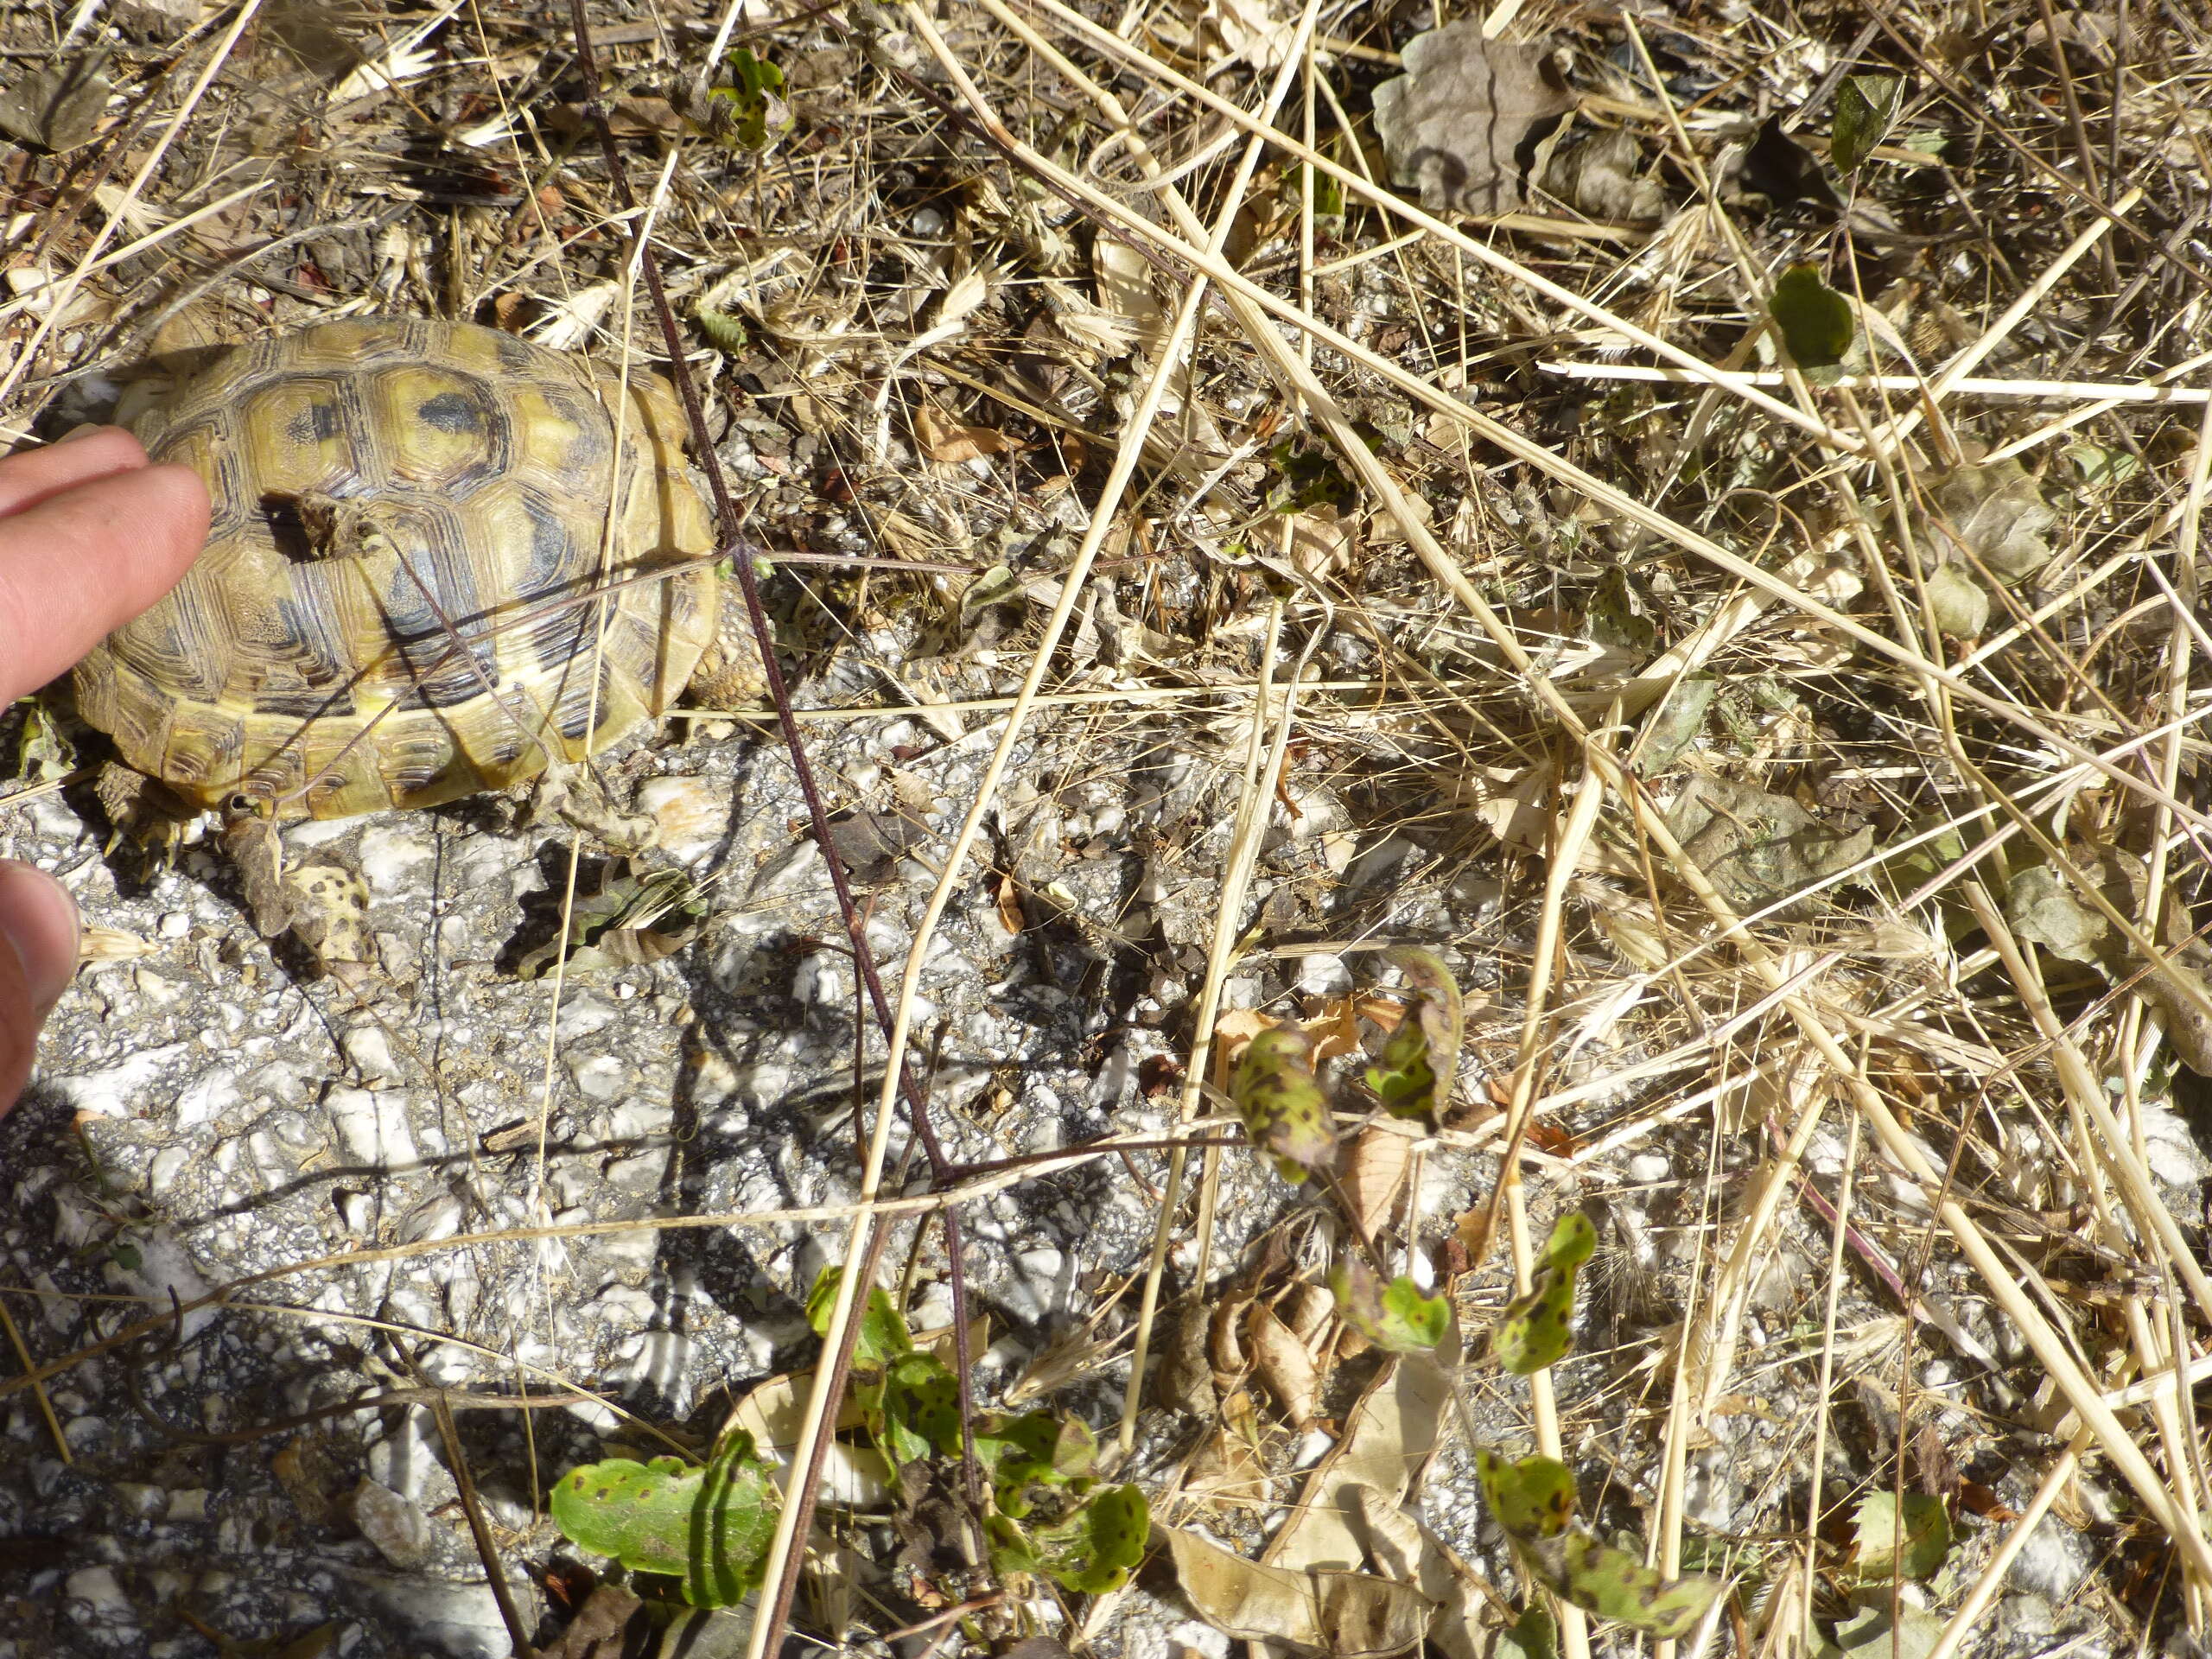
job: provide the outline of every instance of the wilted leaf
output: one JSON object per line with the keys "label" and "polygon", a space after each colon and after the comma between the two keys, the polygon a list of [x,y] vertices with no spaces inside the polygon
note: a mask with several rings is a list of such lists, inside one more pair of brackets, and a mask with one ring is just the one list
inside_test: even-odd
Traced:
{"label": "wilted leaf", "polygon": [[957,465],[982,457],[1005,453],[1018,448],[1014,440],[993,428],[955,423],[939,415],[926,403],[918,404],[912,413],[913,429],[918,446],[931,461]]}
{"label": "wilted leaf", "polygon": [[[2005,913],[2016,935],[2066,960],[2100,968],[2115,976],[2124,971],[2130,954],[2128,942],[2106,915],[2079,896],[2063,872],[2045,864],[2018,870],[2009,878],[2005,894]],[[2136,897],[2123,859],[2133,861],[2131,855],[2112,849],[2084,871],[2097,881],[2103,896],[2124,915],[2132,912]]]}
{"label": "wilted leaf", "polygon": [[1627,129],[1616,127],[1595,134],[1555,156],[1543,174],[1543,188],[1596,221],[1627,224],[1647,223],[1661,217],[1665,210],[1665,194],[1657,179],[1641,170],[1644,156],[1635,137]]}
{"label": "wilted leaf", "polygon": [[1871,825],[1847,836],[1828,830],[1790,798],[1707,775],[1694,780],[1668,812],[1669,828],[1712,884],[1740,912],[1757,911],[1865,860],[1872,850],[1875,836]]}
{"label": "wilted leaf", "polygon": [[1970,556],[2008,586],[2032,574],[2052,557],[2045,534],[2058,515],[2044,501],[2035,482],[2017,460],[2010,459],[1992,465],[1967,467],[1920,479],[1919,485],[1932,509],[1919,529],[1922,543],[1942,559],[1961,553]]}
{"label": "wilted leaf", "polygon": [[1947,637],[1976,639],[1986,630],[1992,610],[1992,596],[1977,582],[1955,565],[1946,563],[1931,571],[1924,580],[1929,611],[1939,631]]}
{"label": "wilted leaf", "polygon": [[1366,1081],[1391,1115],[1433,1123],[1441,1116],[1455,1077],[1464,1027],[1462,995],[1446,965],[1433,952],[1414,946],[1393,949],[1389,957],[1418,988],[1418,994],[1387,1042],[1377,1065],[1366,1071]]}
{"label": "wilted leaf", "polygon": [[708,1466],[689,1468],[675,1458],[658,1458],[642,1465],[626,1459],[613,1459],[572,1471],[554,1489],[550,1507],[553,1519],[566,1537],[583,1549],[613,1557],[633,1570],[678,1576],[685,1601],[697,1606],[729,1606],[756,1587],[776,1522],[778,1496],[748,1435],[741,1431],[727,1434]]}
{"label": "wilted leaf", "polygon": [[1370,1235],[1388,1222],[1394,1211],[1410,1161],[1413,1140],[1408,1134],[1376,1123],[1360,1132],[1348,1147],[1339,1182],[1357,1227]]}
{"label": "wilted leaf", "polygon": [[1887,1583],[1897,1579],[1926,1580],[1942,1567],[1952,1540],[1946,1507],[1941,1499],[1921,1492],[1906,1492],[1901,1510],[1895,1491],[1884,1490],[1869,1492],[1861,1501],[1855,1517],[1856,1548],[1853,1569],[1863,1581]]}
{"label": "wilted leaf", "polygon": [[1247,1319],[1247,1335],[1256,1376],[1293,1426],[1302,1430],[1311,1426],[1316,1413],[1319,1375],[1306,1345],[1266,1305],[1255,1301]]}
{"label": "wilted leaf", "polygon": [[1826,284],[1815,264],[1802,263],[1790,266],[1776,283],[1770,298],[1770,308],[1791,359],[1802,368],[1810,370],[1831,368],[1841,362],[1855,338],[1855,321],[1849,301]]}
{"label": "wilted leaf", "polygon": [[1305,1571],[1268,1567],[1243,1559],[1181,1529],[1163,1527],[1180,1587],[1201,1619],[1235,1640],[1285,1642],[1341,1659],[1381,1659],[1406,1651],[1421,1642],[1435,1605],[1409,1586],[1361,1573]]}
{"label": "wilted leaf", "polygon": [[1274,1027],[1255,1035],[1233,1070],[1230,1090],[1255,1148],[1274,1158],[1283,1178],[1298,1184],[1333,1158],[1337,1143],[1333,1118],[1310,1065],[1306,1038],[1297,1029]]}
{"label": "wilted leaf", "polygon": [[1858,75],[1847,77],[1838,90],[1830,149],[1831,159],[1840,171],[1847,174],[1855,170],[1883,140],[1895,118],[1904,86],[1902,77],[1884,75]]}
{"label": "wilted leaf", "polygon": [[525,954],[517,964],[518,976],[529,980],[550,973],[566,949],[567,971],[571,976],[660,960],[691,942],[704,925],[709,906],[696,885],[680,869],[653,870],[640,878],[620,870],[611,874],[598,893],[577,898],[571,908],[567,933]]}
{"label": "wilted leaf", "polygon": [[0,92],[0,129],[21,142],[55,152],[69,150],[90,142],[96,134],[112,88],[105,72],[106,53],[86,52],[59,64],[29,73]]}
{"label": "wilted leaf", "polygon": [[1646,716],[1639,741],[1639,772],[1645,778],[1656,778],[1670,768],[1701,733],[1708,710],[1720,687],[1717,677],[1707,673],[1681,677],[1669,689],[1662,702]]}
{"label": "wilted leaf", "polygon": [[1572,1347],[1571,1323],[1576,1271],[1593,1254],[1596,1231],[1587,1217],[1576,1211],[1559,1217],[1541,1261],[1533,1272],[1531,1291],[1510,1303],[1500,1317],[1493,1336],[1493,1346],[1507,1371],[1526,1376],[1558,1362]]}
{"label": "wilted leaf", "polygon": [[1385,1285],[1360,1256],[1349,1256],[1332,1274],[1331,1286],[1340,1317],[1370,1342],[1389,1351],[1402,1353],[1433,1352],[1449,1332],[1451,1313],[1447,1299],[1426,1295],[1408,1275],[1397,1275]]}
{"label": "wilted leaf", "polygon": [[1556,82],[1543,48],[1484,40],[1480,19],[1470,16],[1414,36],[1402,49],[1406,74],[1377,86],[1372,99],[1375,126],[1390,162],[1394,183],[1419,187],[1423,206],[1470,213],[1502,214],[1521,207],[1537,146],[1574,105],[1575,99]]}

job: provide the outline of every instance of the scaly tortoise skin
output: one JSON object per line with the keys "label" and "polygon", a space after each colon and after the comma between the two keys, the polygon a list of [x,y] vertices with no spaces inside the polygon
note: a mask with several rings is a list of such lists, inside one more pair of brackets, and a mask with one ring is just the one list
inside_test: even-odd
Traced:
{"label": "scaly tortoise skin", "polygon": [[[526,779],[544,768],[547,746],[579,760],[669,706],[715,637],[718,583],[709,564],[648,581],[639,575],[693,561],[715,544],[710,517],[683,464],[682,413],[664,382],[632,376],[621,467],[614,466],[616,380],[568,359],[517,337],[470,324],[409,318],[334,321],[232,348],[132,423],[154,458],[190,464],[207,483],[214,511],[206,551],[168,598],[110,637],[75,672],[74,694],[84,717],[112,736],[124,760],[198,807],[317,819],[434,804]],[[625,481],[620,511],[607,512],[617,475]]]}

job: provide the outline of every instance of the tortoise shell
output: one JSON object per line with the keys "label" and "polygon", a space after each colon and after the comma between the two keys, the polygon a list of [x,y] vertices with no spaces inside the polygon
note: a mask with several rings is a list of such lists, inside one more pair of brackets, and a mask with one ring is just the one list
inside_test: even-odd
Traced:
{"label": "tortoise shell", "polygon": [[332,322],[232,348],[131,423],[154,458],[191,465],[207,484],[213,512],[207,548],[175,591],[111,636],[76,670],[73,690],[83,715],[113,737],[124,760],[196,804],[317,818],[441,802],[535,775],[552,749],[580,760],[668,707],[715,635],[711,519],[683,464],[682,413],[664,382],[632,375],[617,457],[616,378],[511,334],[466,323],[375,318]]}

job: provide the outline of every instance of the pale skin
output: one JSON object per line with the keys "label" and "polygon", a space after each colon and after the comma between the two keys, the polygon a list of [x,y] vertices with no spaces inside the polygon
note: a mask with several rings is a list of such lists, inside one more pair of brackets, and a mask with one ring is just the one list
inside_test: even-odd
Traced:
{"label": "pale skin", "polygon": [[[179,465],[150,465],[137,440],[118,428],[82,428],[58,443],[0,458],[0,708],[60,677],[107,632],[152,605],[180,579],[204,543],[210,509],[198,475]],[[26,862],[0,859],[0,1113],[14,1104],[29,1074],[40,1026],[76,972],[81,930],[74,902],[54,878]]]}

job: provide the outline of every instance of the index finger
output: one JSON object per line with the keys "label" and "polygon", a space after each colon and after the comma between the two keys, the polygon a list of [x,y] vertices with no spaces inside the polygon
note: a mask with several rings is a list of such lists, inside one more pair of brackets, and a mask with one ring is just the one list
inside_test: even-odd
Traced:
{"label": "index finger", "polygon": [[27,694],[64,672],[112,629],[146,609],[176,583],[200,552],[207,533],[209,509],[206,489],[197,474],[181,465],[159,465],[117,473],[64,489],[0,520],[0,702]]}

